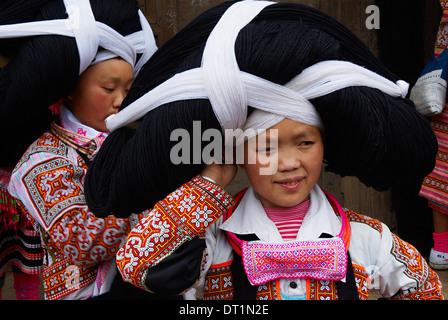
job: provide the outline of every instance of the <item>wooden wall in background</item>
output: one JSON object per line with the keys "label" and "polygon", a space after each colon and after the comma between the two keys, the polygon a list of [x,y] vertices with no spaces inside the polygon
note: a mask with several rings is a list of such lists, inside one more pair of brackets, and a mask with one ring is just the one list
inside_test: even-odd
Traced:
{"label": "wooden wall in background", "polygon": [[[337,198],[343,206],[379,219],[388,225],[392,230],[396,230],[397,222],[396,216],[392,208],[390,191],[379,192],[366,187],[355,178],[349,177],[343,178],[323,170],[319,184]],[[140,6],[151,25],[154,31],[159,46],[163,44],[183,27],[201,13],[218,4],[224,2],[223,0],[139,0]],[[277,2],[291,2],[302,3],[320,9],[341,22],[356,34],[372,51],[375,55],[379,56],[378,35],[377,29],[367,29],[365,23],[368,16],[365,9],[370,5],[375,5],[375,0],[290,0]],[[231,192],[236,192],[248,184],[244,174],[240,171],[235,181],[231,187]],[[424,15],[434,20],[434,6],[436,9],[439,1],[434,1],[429,11],[425,11]],[[431,20],[425,24],[425,28],[433,30],[438,21]],[[427,52],[425,58],[426,60],[434,39],[430,37],[425,46]],[[426,9],[428,1],[422,0],[422,10]],[[390,30],[381,30],[388,33]],[[395,35],[399,39],[400,35]],[[426,41],[422,39],[422,43]]]}
{"label": "wooden wall in background", "polygon": [[[138,0],[141,9],[150,23],[153,29],[159,45],[163,44],[179,30],[201,13],[214,6],[227,1],[225,0]],[[365,28],[365,23],[366,15],[365,10],[367,6],[375,3],[375,0],[295,0],[281,1],[276,2],[292,2],[305,4],[321,10],[342,22],[360,37],[372,50],[376,50],[376,38],[375,31],[371,31]]]}

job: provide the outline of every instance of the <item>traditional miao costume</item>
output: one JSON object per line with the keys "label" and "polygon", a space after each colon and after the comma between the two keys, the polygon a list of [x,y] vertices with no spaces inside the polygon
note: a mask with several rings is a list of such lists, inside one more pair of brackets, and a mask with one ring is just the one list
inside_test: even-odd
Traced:
{"label": "traditional miao costume", "polygon": [[[91,159],[94,148],[87,148],[83,141],[101,141],[103,133],[81,124],[67,108],[61,107],[61,126],[54,122],[52,130],[44,133],[27,151],[14,170],[9,189],[14,196],[19,199],[34,221],[36,230],[40,231],[42,242],[45,247],[45,268],[43,279],[46,299],[85,299],[108,291],[115,275],[114,256],[122,244],[124,238],[134,224],[138,220],[138,216],[133,216],[128,219],[118,219],[114,217],[99,219],[92,214],[85,203],[83,191],[83,181],[88,167],[87,162]],[[83,134],[73,134],[73,132],[83,132]]]}
{"label": "traditional miao costume", "polygon": [[[122,278],[116,276],[115,255],[139,217],[135,215],[125,219],[119,219],[113,216],[102,218],[95,217],[86,204],[84,193],[84,181],[88,166],[107,135],[80,123],[69,109],[60,105],[60,118],[51,124],[51,130],[44,133],[28,148],[14,169],[8,189],[11,195],[15,197],[32,222],[34,228],[40,235],[40,240],[45,250],[43,280],[45,299],[85,299],[100,296],[116,288],[124,290],[122,298],[126,298],[126,287],[121,289]],[[141,30],[126,37],[105,24],[95,20],[89,1],[72,1],[66,0],[65,5],[70,18],[33,22],[15,25],[0,26],[1,37],[12,38],[20,36],[53,34],[76,38],[79,54],[79,75],[91,65],[115,57],[120,57],[132,64],[135,76],[141,67],[157,49],[151,28],[136,4],[132,8],[140,19]],[[74,28],[74,21],[80,24]],[[115,4],[107,2],[108,7]]]}
{"label": "traditional miao costume", "polygon": [[0,168],[0,284],[0,299],[1,297],[1,290],[5,280],[7,268],[12,267],[12,274],[14,278],[14,287],[17,300],[39,300],[39,288],[40,280],[39,275],[43,270],[43,251],[39,234],[33,227],[23,209],[18,201],[10,195],[7,189],[13,168]]}
{"label": "traditional miao costume", "polygon": [[[428,200],[428,207],[443,214],[448,214],[448,108],[445,106],[439,114],[431,116],[430,122],[438,141],[438,150],[434,169],[428,176],[424,178],[420,191],[420,195]],[[447,260],[448,256],[448,231],[438,233],[434,232],[433,237],[434,245],[430,252],[429,263],[434,269],[444,270],[448,268]],[[440,2],[443,12],[438,31],[433,54],[435,57],[439,57],[443,51],[448,47],[448,1],[440,0]]]}
{"label": "traditional miao costume", "polygon": [[[184,294],[186,299],[255,299],[264,300],[299,299],[316,300],[367,299],[371,288],[379,289],[383,296],[394,299],[442,299],[441,284],[436,273],[432,270],[414,247],[395,236],[382,222],[340,207],[334,198],[323,192],[317,185],[311,192],[311,204],[298,233],[296,241],[283,241],[275,225],[267,216],[252,187],[236,195],[235,201],[222,189],[217,186],[210,187],[210,183],[198,177],[189,184],[183,186],[159,203],[136,227],[129,235],[127,244],[117,254],[117,263],[124,277],[142,289],[157,290],[161,288],[179,289],[188,284],[179,281],[178,270],[186,267],[185,258],[193,275],[184,277],[190,280],[191,289]],[[208,193],[197,186],[208,184]],[[207,199],[213,197],[214,202],[200,200],[201,196]],[[188,203],[188,208],[171,204]],[[180,250],[179,246],[188,241],[192,242]],[[223,207],[231,209],[221,217]],[[206,239],[201,246],[199,238]],[[346,247],[351,261],[347,260]],[[317,266],[325,263],[324,269]]]}
{"label": "traditional miao costume", "polygon": [[[182,294],[188,299],[367,299],[370,288],[378,288],[384,297],[394,299],[443,299],[440,281],[415,248],[397,237],[382,222],[342,208],[331,195],[327,194],[316,185],[310,195],[310,204],[294,241],[283,241],[276,225],[268,216],[252,187],[232,197],[206,177],[197,176],[157,203],[129,234],[126,244],[117,254],[117,265],[124,279],[145,290],[161,293]],[[326,119],[325,125],[309,100],[351,86],[364,86],[377,89],[401,102],[407,94],[407,84],[402,81],[395,82],[348,61],[322,61],[308,67],[284,85],[279,85],[256,75],[239,71],[234,52],[235,39],[242,28],[265,9],[282,7],[266,1],[241,1],[231,5],[222,16],[207,39],[200,67],[177,74],[131,103],[118,113],[110,117],[106,123],[112,131],[136,120],[163,104],[184,99],[209,99],[215,113],[224,129],[241,128],[267,129],[287,118],[320,128],[324,132],[333,119]],[[254,108],[274,116],[262,117],[256,126],[250,126],[251,115],[244,124],[248,105]],[[416,116],[430,142],[435,142],[428,124],[413,109],[408,113]],[[434,153],[428,152],[429,159]]]}
{"label": "traditional miao costume", "polygon": [[[437,155],[435,168],[424,180],[420,191],[420,195],[428,199],[428,205],[433,209],[445,214],[448,214],[448,133],[448,109],[445,107],[440,114],[431,117],[431,124],[438,140],[438,145],[439,149]],[[440,24],[434,50],[434,56],[438,57],[448,46],[448,1],[440,1],[443,11],[443,15]]]}

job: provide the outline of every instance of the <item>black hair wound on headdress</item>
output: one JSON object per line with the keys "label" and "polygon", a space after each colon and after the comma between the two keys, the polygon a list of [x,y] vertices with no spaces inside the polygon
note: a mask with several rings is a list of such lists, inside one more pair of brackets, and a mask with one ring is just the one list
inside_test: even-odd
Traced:
{"label": "black hair wound on headdress", "polygon": [[[407,99],[386,95],[377,89],[364,87],[351,87],[311,100],[324,122],[326,136],[325,149],[325,160],[328,164],[327,169],[343,176],[349,175],[358,177],[364,184],[379,189],[385,189],[410,179],[417,180],[421,179],[432,170],[437,149],[437,142],[427,120],[416,111],[412,103]],[[113,132],[103,145],[86,176],[86,196],[88,204],[95,214],[124,216],[150,208],[159,200],[201,171],[203,165],[173,164],[169,158],[171,146],[170,137],[172,130],[179,127],[191,130],[192,120],[202,121],[202,130],[219,126],[208,100],[183,100],[163,105],[145,115],[139,128],[133,132],[123,128]],[[381,63],[354,34],[334,19],[319,11],[303,5],[279,3],[267,7],[250,23],[240,31],[235,46],[235,54],[241,70],[283,85],[304,69],[320,61],[331,60],[345,60],[367,68],[395,82],[399,79],[388,71]],[[179,72],[200,66],[203,48],[210,32],[230,3],[224,3],[202,14],[159,49],[140,73],[123,104],[124,108],[157,85]]]}
{"label": "black hair wound on headdress", "polygon": [[[79,55],[75,38],[56,35],[45,35],[6,40],[0,41],[0,54],[10,56],[10,61],[0,71],[0,135],[6,137],[3,146],[5,151],[0,158],[0,166],[14,166],[30,144],[49,128],[51,122],[54,118],[48,108],[61,98],[70,94],[75,88],[79,74]],[[142,30],[139,21],[137,2],[133,0],[91,0],[90,4],[96,20],[109,26],[124,36]],[[58,19],[64,19],[68,17],[63,1],[56,0],[38,1],[21,0],[9,1],[4,2],[10,5],[5,13],[0,13],[0,24],[7,24]]]}

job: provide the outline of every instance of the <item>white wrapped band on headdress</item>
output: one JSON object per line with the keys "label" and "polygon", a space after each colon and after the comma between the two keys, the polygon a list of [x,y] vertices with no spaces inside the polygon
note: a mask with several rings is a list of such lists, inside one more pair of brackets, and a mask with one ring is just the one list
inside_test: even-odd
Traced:
{"label": "white wrapped band on headdress", "polygon": [[[152,29],[141,11],[138,11],[142,30],[133,34],[127,36],[123,36],[107,25],[95,20],[90,4],[89,0],[63,0],[68,14],[68,19],[60,19],[22,23],[0,26],[0,38],[13,38],[43,35],[58,35],[70,37],[75,37],[80,58],[80,66],[79,75],[91,65],[118,56],[131,64],[134,68],[134,73],[137,74],[143,64],[148,61],[151,56],[157,49]],[[137,56],[140,52],[142,56],[136,64]],[[105,48],[98,52],[99,47]]]}
{"label": "white wrapped band on headdress", "polygon": [[263,119],[265,126],[286,117],[302,123],[316,126],[323,130],[323,125],[319,115],[309,100],[351,86],[365,86],[379,89],[392,96],[405,97],[409,86],[403,81],[393,82],[367,69],[347,61],[326,61],[318,63],[306,69],[284,86],[239,70],[234,50],[235,41],[240,30],[261,12],[265,7],[276,3],[267,1],[246,0],[234,4],[224,13],[207,40],[203,55],[202,66],[175,75],[136,100],[118,113],[111,116],[106,120],[107,127],[112,131],[138,120],[148,112],[166,103],[180,100],[197,99],[209,99],[223,130],[241,128],[246,121],[248,106],[276,115],[274,120]]}

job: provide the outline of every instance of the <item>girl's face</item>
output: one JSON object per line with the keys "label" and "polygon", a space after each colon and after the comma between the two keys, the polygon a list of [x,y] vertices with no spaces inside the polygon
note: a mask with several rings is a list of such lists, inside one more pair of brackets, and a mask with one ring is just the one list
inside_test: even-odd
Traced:
{"label": "girl's face", "polygon": [[80,122],[98,131],[105,132],[109,132],[104,121],[107,117],[118,112],[122,102],[131,86],[133,79],[133,70],[131,65],[123,59],[110,59],[94,65],[90,67],[81,74],[74,92],[67,98],[69,107],[72,112]]}
{"label": "girl's face", "polygon": [[[245,159],[243,167],[251,184],[257,193],[264,207],[292,207],[306,200],[309,196],[311,190],[317,182],[320,175],[323,158],[323,141],[321,133],[317,127],[304,124],[289,119],[285,119],[265,132],[266,139],[262,136],[257,136],[257,143],[245,143]],[[273,159],[277,158],[278,164],[276,172],[269,175],[259,174],[270,165],[265,163],[266,157]],[[252,156],[254,160],[251,165],[247,158]]]}

